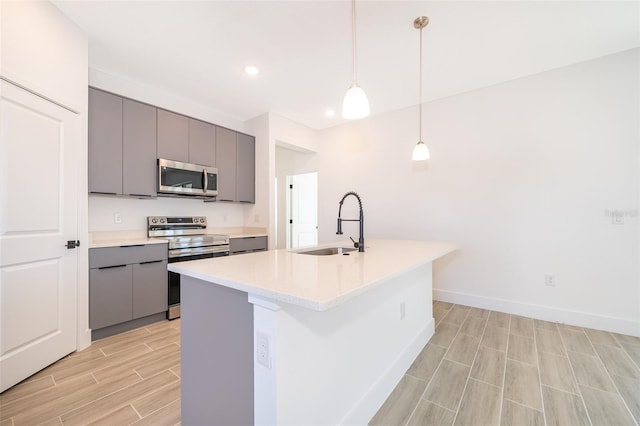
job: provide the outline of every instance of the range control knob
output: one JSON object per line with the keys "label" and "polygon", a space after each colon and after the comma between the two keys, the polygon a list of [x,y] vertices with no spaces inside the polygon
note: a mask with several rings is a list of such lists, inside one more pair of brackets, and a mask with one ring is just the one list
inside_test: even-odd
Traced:
{"label": "range control knob", "polygon": [[160,223],[165,223],[165,218],[161,218],[160,221]]}
{"label": "range control knob", "polygon": [[154,224],[158,222],[158,219],[157,218],[153,218],[152,220],[152,224],[153,222]]}
{"label": "range control knob", "polygon": [[203,217],[200,218],[200,223],[204,223],[205,222],[205,218]]}

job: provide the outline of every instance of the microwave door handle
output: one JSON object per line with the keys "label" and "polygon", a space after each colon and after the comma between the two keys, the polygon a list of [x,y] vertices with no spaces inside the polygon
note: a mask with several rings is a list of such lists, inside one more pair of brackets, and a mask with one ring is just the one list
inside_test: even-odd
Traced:
{"label": "microwave door handle", "polygon": [[208,188],[208,174],[206,169],[203,169],[203,192],[206,193]]}

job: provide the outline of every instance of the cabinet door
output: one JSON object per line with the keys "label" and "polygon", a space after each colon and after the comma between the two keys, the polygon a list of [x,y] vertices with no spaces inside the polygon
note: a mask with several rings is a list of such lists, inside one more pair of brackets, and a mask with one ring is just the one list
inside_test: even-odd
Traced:
{"label": "cabinet door", "polygon": [[123,194],[141,196],[156,196],[157,192],[156,183],[157,168],[156,153],[156,109],[157,108],[124,98],[123,106]]}
{"label": "cabinet door", "polygon": [[215,125],[189,118],[189,162],[201,165],[215,167]]}
{"label": "cabinet door", "polygon": [[188,149],[188,118],[184,116],[160,109],[157,112],[157,157],[176,161],[189,162]]}
{"label": "cabinet door", "polygon": [[88,192],[99,193],[122,194],[123,187],[122,172],[122,121],[123,103],[121,97],[98,90],[89,87],[88,120]]}
{"label": "cabinet door", "polygon": [[255,203],[255,137],[239,133],[237,135],[237,160],[236,183],[236,192],[237,202]]}
{"label": "cabinet door", "polygon": [[132,306],[132,265],[122,265],[118,266],[99,268],[90,270],[90,290],[89,294],[90,302],[89,306],[90,326],[94,330],[131,320],[133,311]]}
{"label": "cabinet door", "polygon": [[218,170],[218,192],[217,201],[236,201],[236,162],[237,158],[236,145],[236,132],[228,129],[216,127],[216,166]]}
{"label": "cabinet door", "polygon": [[167,311],[168,307],[168,281],[167,260],[160,260],[133,265],[133,317],[134,319],[162,312]]}

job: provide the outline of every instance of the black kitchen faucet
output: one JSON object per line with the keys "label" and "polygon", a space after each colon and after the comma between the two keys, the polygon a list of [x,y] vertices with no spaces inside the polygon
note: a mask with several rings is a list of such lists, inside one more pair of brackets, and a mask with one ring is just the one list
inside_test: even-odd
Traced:
{"label": "black kitchen faucet", "polygon": [[[339,211],[337,221],[337,235],[342,235],[342,221],[355,221],[359,222],[359,238],[358,242],[354,241],[350,236],[350,238],[354,244],[354,247],[358,249],[359,252],[364,252],[364,226],[362,202],[359,195],[355,192],[351,191],[346,193],[342,198],[339,203]],[[355,196],[358,201],[359,205],[359,219],[341,219],[341,211],[344,200],[350,195]]]}

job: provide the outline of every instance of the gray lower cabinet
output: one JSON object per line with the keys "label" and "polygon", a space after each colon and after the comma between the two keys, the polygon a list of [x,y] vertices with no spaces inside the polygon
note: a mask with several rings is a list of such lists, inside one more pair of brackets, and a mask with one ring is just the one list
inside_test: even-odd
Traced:
{"label": "gray lower cabinet", "polygon": [[90,270],[90,328],[94,329],[98,329],[131,320],[132,318],[132,294],[133,290],[132,271],[132,265],[113,265],[115,266],[96,268]]}
{"label": "gray lower cabinet", "polygon": [[153,197],[157,196],[156,178],[156,108],[148,105],[89,87],[89,130],[88,147],[89,193],[96,193],[145,197]]}
{"label": "gray lower cabinet", "polygon": [[268,241],[266,236],[260,236],[258,237],[250,237],[234,238],[230,238],[229,243],[229,249],[230,255],[247,253],[261,251],[266,251],[268,248]]}
{"label": "gray lower cabinet", "polygon": [[96,330],[166,311],[168,299],[167,244],[144,245],[98,248],[90,249],[89,253],[90,275],[89,307],[90,329]]}
{"label": "gray lower cabinet", "polygon": [[132,308],[133,314],[133,319],[139,318],[168,310],[168,303],[167,260],[159,260],[134,264],[132,273],[133,277],[133,304]]}

